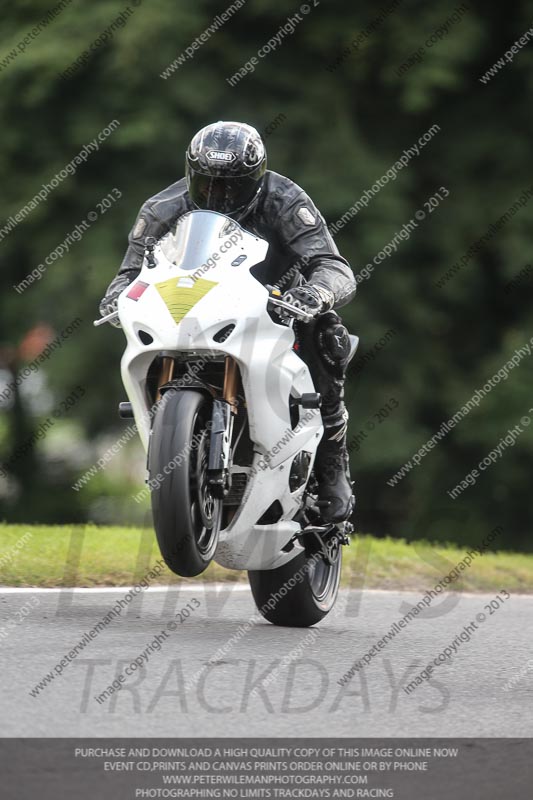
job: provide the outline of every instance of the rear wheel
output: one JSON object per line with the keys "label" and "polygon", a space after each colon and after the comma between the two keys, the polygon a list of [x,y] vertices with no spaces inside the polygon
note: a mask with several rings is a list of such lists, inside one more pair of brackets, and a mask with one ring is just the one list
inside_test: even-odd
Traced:
{"label": "rear wheel", "polygon": [[207,472],[210,437],[208,424],[211,418],[211,400],[200,392],[168,390],[156,415],[150,440],[148,460],[154,526],[161,554],[169,568],[178,575],[188,577],[198,575],[207,568],[216,550],[221,521],[222,501],[213,497],[207,479]]}
{"label": "rear wheel", "polygon": [[332,608],[337,598],[342,564],[342,548],[338,547],[333,563],[329,564],[319,555],[300,554],[284,565],[274,570],[249,571],[248,576],[253,596],[258,609],[265,619],[278,626],[308,627],[322,620]]}

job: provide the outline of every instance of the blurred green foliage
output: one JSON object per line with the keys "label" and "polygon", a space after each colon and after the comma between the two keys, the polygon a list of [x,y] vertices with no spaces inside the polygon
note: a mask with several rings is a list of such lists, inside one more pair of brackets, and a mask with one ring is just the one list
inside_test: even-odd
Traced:
{"label": "blurred green foliage", "polygon": [[[18,46],[53,6],[45,0],[24,0],[5,9],[0,42],[0,106],[2,117],[0,228],[114,119],[121,123],[91,157],[9,232],[1,234],[0,367],[5,382],[21,372],[30,357],[22,345],[31,330],[44,322],[58,332],[79,316],[84,324],[43,366],[16,399],[0,406],[0,457],[5,464],[38,427],[49,405],[57,404],[78,383],[88,390],[53,434],[37,441],[0,482],[0,515],[7,520],[54,522],[94,520],[95,491],[123,497],[116,505],[124,515],[142,470],[125,472],[75,493],[69,486],[122,429],[114,411],[123,394],[118,366],[124,341],[119,331],[92,328],[99,300],[122,258],[128,232],[143,200],[182,176],[185,146],[198,128],[216,119],[243,119],[263,131],[279,114],[286,117],[267,138],[270,168],[290,176],[310,193],[329,223],[335,222],[434,123],[442,130],[336,237],[340,249],[358,273],[442,185],[451,193],[361,285],[356,300],[342,313],[350,328],[361,337],[360,360],[390,328],[396,334],[374,360],[350,371],[347,390],[353,437],[392,396],[400,406],[352,451],[352,471],[357,483],[359,527],[375,534],[476,543],[497,524],[505,526],[505,548],[531,549],[530,477],[533,437],[527,429],[514,447],[454,502],[446,495],[531,407],[532,358],[527,358],[395,488],[386,482],[532,334],[531,277],[507,291],[506,286],[531,260],[531,202],[522,209],[441,289],[435,283],[533,183],[531,93],[533,86],[533,44],[528,44],[485,85],[478,79],[533,23],[533,2],[521,0],[511,6],[470,2],[466,14],[429,48],[425,43],[454,14],[455,4],[404,1],[375,21],[392,3],[310,2],[310,11],[278,47],[233,88],[226,82],[300,7],[287,0],[249,0],[166,81],[159,76],[226,7],[224,3],[177,4],[169,0],[71,2],[25,46]],[[21,295],[13,290],[114,187],[123,196]],[[90,48],[128,7],[126,22],[115,26],[104,45]],[[52,448],[54,437],[74,422],[76,437]],[[421,46],[425,57],[399,76],[399,68]],[[86,51],[88,55],[69,78],[59,77]],[[372,29],[355,51],[350,43],[371,25]],[[346,47],[350,54],[332,69]]]}

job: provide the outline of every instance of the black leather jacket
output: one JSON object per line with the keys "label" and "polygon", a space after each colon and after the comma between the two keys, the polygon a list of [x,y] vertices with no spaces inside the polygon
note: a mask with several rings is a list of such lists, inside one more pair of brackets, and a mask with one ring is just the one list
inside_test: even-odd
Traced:
{"label": "black leather jacket", "polygon": [[[331,290],[335,298],[334,309],[345,305],[355,296],[356,284],[353,273],[348,263],[339,253],[322,216],[306,193],[290,179],[267,169],[264,186],[254,206],[239,222],[244,228],[268,241],[270,245],[266,261],[254,273],[263,284],[278,284],[283,291],[295,284],[294,276],[299,271],[308,282]],[[159,239],[171,230],[177,219],[194,208],[189,197],[185,177],[145,202],[129,235],[129,245],[118,273],[107,289],[106,298],[120,293],[138,274],[142,266],[145,237],[152,236]]]}

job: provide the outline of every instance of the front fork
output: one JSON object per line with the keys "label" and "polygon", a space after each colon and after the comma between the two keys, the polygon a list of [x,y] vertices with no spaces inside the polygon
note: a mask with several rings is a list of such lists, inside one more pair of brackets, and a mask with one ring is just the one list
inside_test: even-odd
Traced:
{"label": "front fork", "polygon": [[235,360],[228,356],[225,362],[225,372],[222,398],[214,398],[211,425],[208,471],[208,482],[215,497],[223,498],[229,491],[231,487],[230,455],[233,429],[234,418],[237,413],[237,398],[239,383],[239,373],[238,366]]}

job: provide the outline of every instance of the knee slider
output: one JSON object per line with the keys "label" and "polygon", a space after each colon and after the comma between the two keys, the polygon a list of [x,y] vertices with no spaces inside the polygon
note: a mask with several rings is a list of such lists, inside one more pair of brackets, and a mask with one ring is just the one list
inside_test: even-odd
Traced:
{"label": "knee slider", "polygon": [[318,325],[317,337],[320,356],[329,366],[334,367],[344,366],[347,364],[351,346],[348,330],[336,316],[325,315],[324,323]]}

